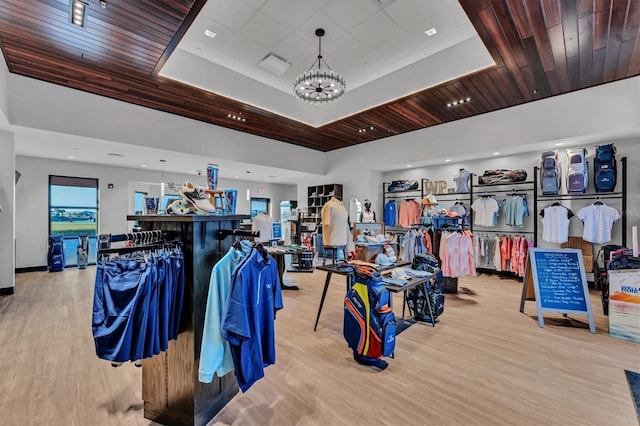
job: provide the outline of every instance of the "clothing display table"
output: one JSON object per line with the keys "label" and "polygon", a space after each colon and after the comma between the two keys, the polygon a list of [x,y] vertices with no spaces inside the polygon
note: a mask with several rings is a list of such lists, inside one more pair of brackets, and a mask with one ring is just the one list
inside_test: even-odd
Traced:
{"label": "clothing display table", "polygon": [[[346,290],[350,289],[351,282],[350,280],[353,273],[340,270],[337,265],[333,264],[329,265],[317,266],[316,269],[327,273],[319,307],[317,313],[316,320],[314,326],[314,331],[316,331],[320,316],[326,296],[327,291],[333,274],[343,275],[346,279]],[[386,266],[378,266],[377,268],[379,272],[389,271],[395,268],[410,265],[410,262],[399,262],[394,265]]]}

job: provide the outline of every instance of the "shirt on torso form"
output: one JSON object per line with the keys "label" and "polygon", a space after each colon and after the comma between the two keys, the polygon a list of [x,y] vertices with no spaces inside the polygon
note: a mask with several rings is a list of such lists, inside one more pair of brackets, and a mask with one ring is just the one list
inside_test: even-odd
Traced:
{"label": "shirt on torso form", "polygon": [[543,238],[546,242],[555,243],[564,243],[568,241],[570,219],[569,218],[569,210],[563,206],[550,206],[543,209],[543,216],[542,220],[543,228]]}
{"label": "shirt on torso form", "polygon": [[343,246],[347,244],[349,232],[348,213],[342,202],[333,196],[323,207],[321,213],[322,220],[323,244],[325,246]]}
{"label": "shirt on torso form", "polygon": [[363,223],[371,223],[375,222],[375,212],[371,210],[367,211],[368,210],[364,210],[363,212],[362,210],[361,221]]}
{"label": "shirt on torso form", "polygon": [[272,225],[275,221],[270,216],[265,213],[261,213],[253,218],[252,223],[252,231],[260,231],[260,236],[254,239],[259,242],[268,242],[272,237],[273,229]]}
{"label": "shirt on torso form", "polygon": [[601,244],[611,241],[611,230],[613,223],[620,219],[620,214],[615,208],[602,204],[593,204],[583,208],[576,214],[584,223],[583,239],[592,243]]}
{"label": "shirt on torso form", "polygon": [[454,181],[456,185],[456,192],[461,193],[466,193],[470,192],[469,185],[470,176],[470,172],[464,169],[459,169],[461,170],[454,175]]}

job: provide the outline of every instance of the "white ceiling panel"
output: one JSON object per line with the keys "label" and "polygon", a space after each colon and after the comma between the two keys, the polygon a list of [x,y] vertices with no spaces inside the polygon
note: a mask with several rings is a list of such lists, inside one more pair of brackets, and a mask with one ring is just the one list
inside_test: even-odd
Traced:
{"label": "white ceiling panel", "polygon": [[204,15],[218,22],[222,23],[235,31],[240,31],[246,23],[257,11],[242,1],[232,0],[216,0],[207,2],[200,13],[200,15]]}
{"label": "white ceiling panel", "polygon": [[352,35],[366,46],[373,48],[382,43],[401,34],[401,29],[393,22],[389,18],[384,12],[380,11],[366,20],[351,31]]}
{"label": "white ceiling panel", "polygon": [[374,0],[351,0],[347,1],[343,0],[333,0],[322,11],[329,16],[333,17],[334,21],[336,22],[346,30],[349,31],[379,11],[381,9],[375,4]]}
{"label": "white ceiling panel", "polygon": [[315,46],[295,33],[292,33],[273,49],[273,52],[289,61],[293,65],[311,66],[311,61],[307,64],[305,61],[311,53],[315,53],[316,46]]}
{"label": "white ceiling panel", "polygon": [[300,25],[296,31],[299,36],[314,43],[317,47],[318,39],[315,34],[316,28],[321,28],[325,29],[325,34],[322,38],[322,46],[327,46],[335,40],[343,35],[345,31],[342,27],[322,12],[316,12],[310,19]]}
{"label": "white ceiling panel", "polygon": [[295,7],[291,7],[292,5],[290,0],[270,0],[264,4],[264,5],[260,10],[263,14],[277,22],[283,27],[291,31],[295,30],[304,22],[310,19],[318,10],[311,4],[314,3],[304,0],[300,0],[295,3]]}
{"label": "white ceiling panel", "polygon": [[250,6],[256,9],[259,9],[264,4],[266,0],[241,0],[243,1]]}
{"label": "white ceiling panel", "polygon": [[239,71],[240,72],[246,71],[246,69],[254,67],[269,51],[269,49],[259,45],[241,35],[237,35],[227,46],[224,51],[224,53],[240,60],[244,61],[244,69]]}
{"label": "white ceiling panel", "polygon": [[[197,41],[203,44],[219,51],[223,51],[226,46],[235,36],[235,31],[228,27],[203,15],[201,15],[196,19],[183,39],[187,44],[191,41]],[[213,38],[204,34],[205,30],[210,30],[217,35]]]}
{"label": "white ceiling panel", "polygon": [[399,0],[383,9],[392,21],[403,27],[424,27],[424,31],[435,25],[434,15],[444,8],[438,1],[412,0]]}
{"label": "white ceiling panel", "polygon": [[246,24],[243,28],[242,33],[243,36],[257,44],[262,46],[268,50],[271,50],[277,46],[290,32],[268,17],[261,13],[256,13]]}

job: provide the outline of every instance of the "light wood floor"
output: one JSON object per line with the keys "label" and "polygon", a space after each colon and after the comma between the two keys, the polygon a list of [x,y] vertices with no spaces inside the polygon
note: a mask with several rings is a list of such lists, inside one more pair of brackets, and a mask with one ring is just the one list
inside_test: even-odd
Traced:
{"label": "light wood floor", "polygon": [[[344,292],[344,277],[335,276],[316,333],[312,329],[324,279],[322,271],[311,274],[286,274],[286,282],[300,285],[301,291],[284,291],[285,308],[277,316],[277,364],[266,369],[266,376],[245,394],[239,394],[211,423],[218,425],[490,425],[638,425],[637,419],[623,369],[640,372],[640,345],[610,338],[597,293],[591,293],[598,334],[589,333],[584,316],[571,321],[558,316],[547,317],[545,329],[538,328],[534,302],[527,302],[525,314],[519,314],[520,283],[488,276],[460,279],[460,285],[476,293],[448,296],[441,321],[435,328],[417,323],[398,336],[395,359],[389,359],[389,367],[380,373],[354,363],[342,335],[342,299]],[[84,270],[68,269],[60,273],[29,273],[16,276],[16,295],[0,296],[0,425],[152,425],[142,416],[141,371],[131,364],[115,369],[95,356],[90,324],[95,266]],[[396,311],[400,312],[401,298],[396,297]]]}

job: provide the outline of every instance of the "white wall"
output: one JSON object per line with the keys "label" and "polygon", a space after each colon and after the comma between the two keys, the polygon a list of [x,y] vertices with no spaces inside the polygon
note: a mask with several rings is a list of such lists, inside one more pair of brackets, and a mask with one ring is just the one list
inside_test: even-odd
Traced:
{"label": "white wall", "polygon": [[8,80],[9,72],[3,55],[0,55],[0,126],[8,125]]}
{"label": "white wall", "polygon": [[305,172],[325,174],[325,156],[322,152],[249,134],[116,100],[12,74],[9,78],[9,101],[11,124],[15,125],[148,147],[196,155],[206,158],[215,158]]}
{"label": "white wall", "polygon": [[[16,156],[16,164],[22,175],[16,189],[16,268],[46,266],[46,257],[48,233],[48,175],[58,175],[95,178],[99,179],[99,220],[98,224],[100,233],[120,233],[129,231],[132,224],[126,221],[126,215],[133,212],[133,192],[138,188],[151,188],[150,183],[158,183],[161,179],[160,172],[73,162],[75,161],[57,161],[32,157]],[[246,199],[246,188],[256,192],[263,187],[260,197],[271,198],[274,203],[274,209],[279,216],[278,204],[280,200],[295,199],[295,186],[271,184],[220,179],[218,187],[226,189],[239,189],[239,196],[237,214],[249,214],[249,203]],[[164,181],[180,183],[190,180],[201,185],[206,185],[204,177],[166,173]],[[114,185],[114,189],[107,189],[108,182]]]}
{"label": "white wall", "polygon": [[14,272],[15,265],[15,253],[14,246],[15,224],[14,214],[15,208],[15,150],[14,137],[13,133],[9,132],[0,131],[0,169],[0,205],[1,209],[0,214],[0,289],[15,288],[15,282]]}
{"label": "white wall", "polygon": [[[477,175],[482,175],[485,170],[496,169],[523,169],[527,171],[529,180],[533,179],[533,170],[535,166],[540,167],[541,155],[542,150],[514,155],[456,162],[452,162],[426,167],[407,169],[384,173],[383,178],[385,182],[401,179],[415,179],[419,181],[423,178],[431,180],[446,180],[448,188],[456,188],[452,178],[461,167]],[[616,159],[627,158],[627,182],[628,188],[627,221],[627,245],[631,245],[631,226],[640,226],[640,192],[637,187],[640,182],[640,137],[613,140],[603,140],[599,144],[614,143],[617,149]],[[595,192],[592,179],[593,167],[593,156],[595,152],[595,144],[578,145],[587,149],[590,176],[588,193]],[[569,208],[576,213],[583,207],[594,202],[594,200],[576,200],[560,200],[562,204]],[[570,235],[581,236],[583,229],[582,223],[575,217],[571,222],[570,229]],[[621,244],[622,238],[622,228],[620,222],[613,225],[612,243]],[[563,170],[567,170],[564,164],[566,160],[566,146],[557,147],[550,144],[549,149],[559,149],[559,156]],[[539,215],[535,212],[531,212],[538,219],[538,238],[539,246],[545,247],[552,246],[542,240],[542,226]],[[602,200],[607,204],[622,212],[621,200]],[[622,175],[621,164],[618,160],[618,180],[616,191],[622,191],[621,179]],[[525,220],[526,230],[533,231],[532,217]],[[444,195],[440,201],[446,209],[454,202],[443,201],[447,199]],[[379,212],[383,213],[382,198],[375,205]],[[515,228],[502,226],[496,229],[516,232]],[[539,203],[539,209],[546,207],[551,201],[546,200]],[[490,192],[491,188],[474,188],[474,191],[483,191]],[[562,186],[562,192],[566,192],[565,179],[563,175]],[[533,201],[530,195],[528,199],[529,207],[533,208]],[[474,177],[473,183],[477,185],[477,178]],[[513,186],[518,189],[523,188]]]}

